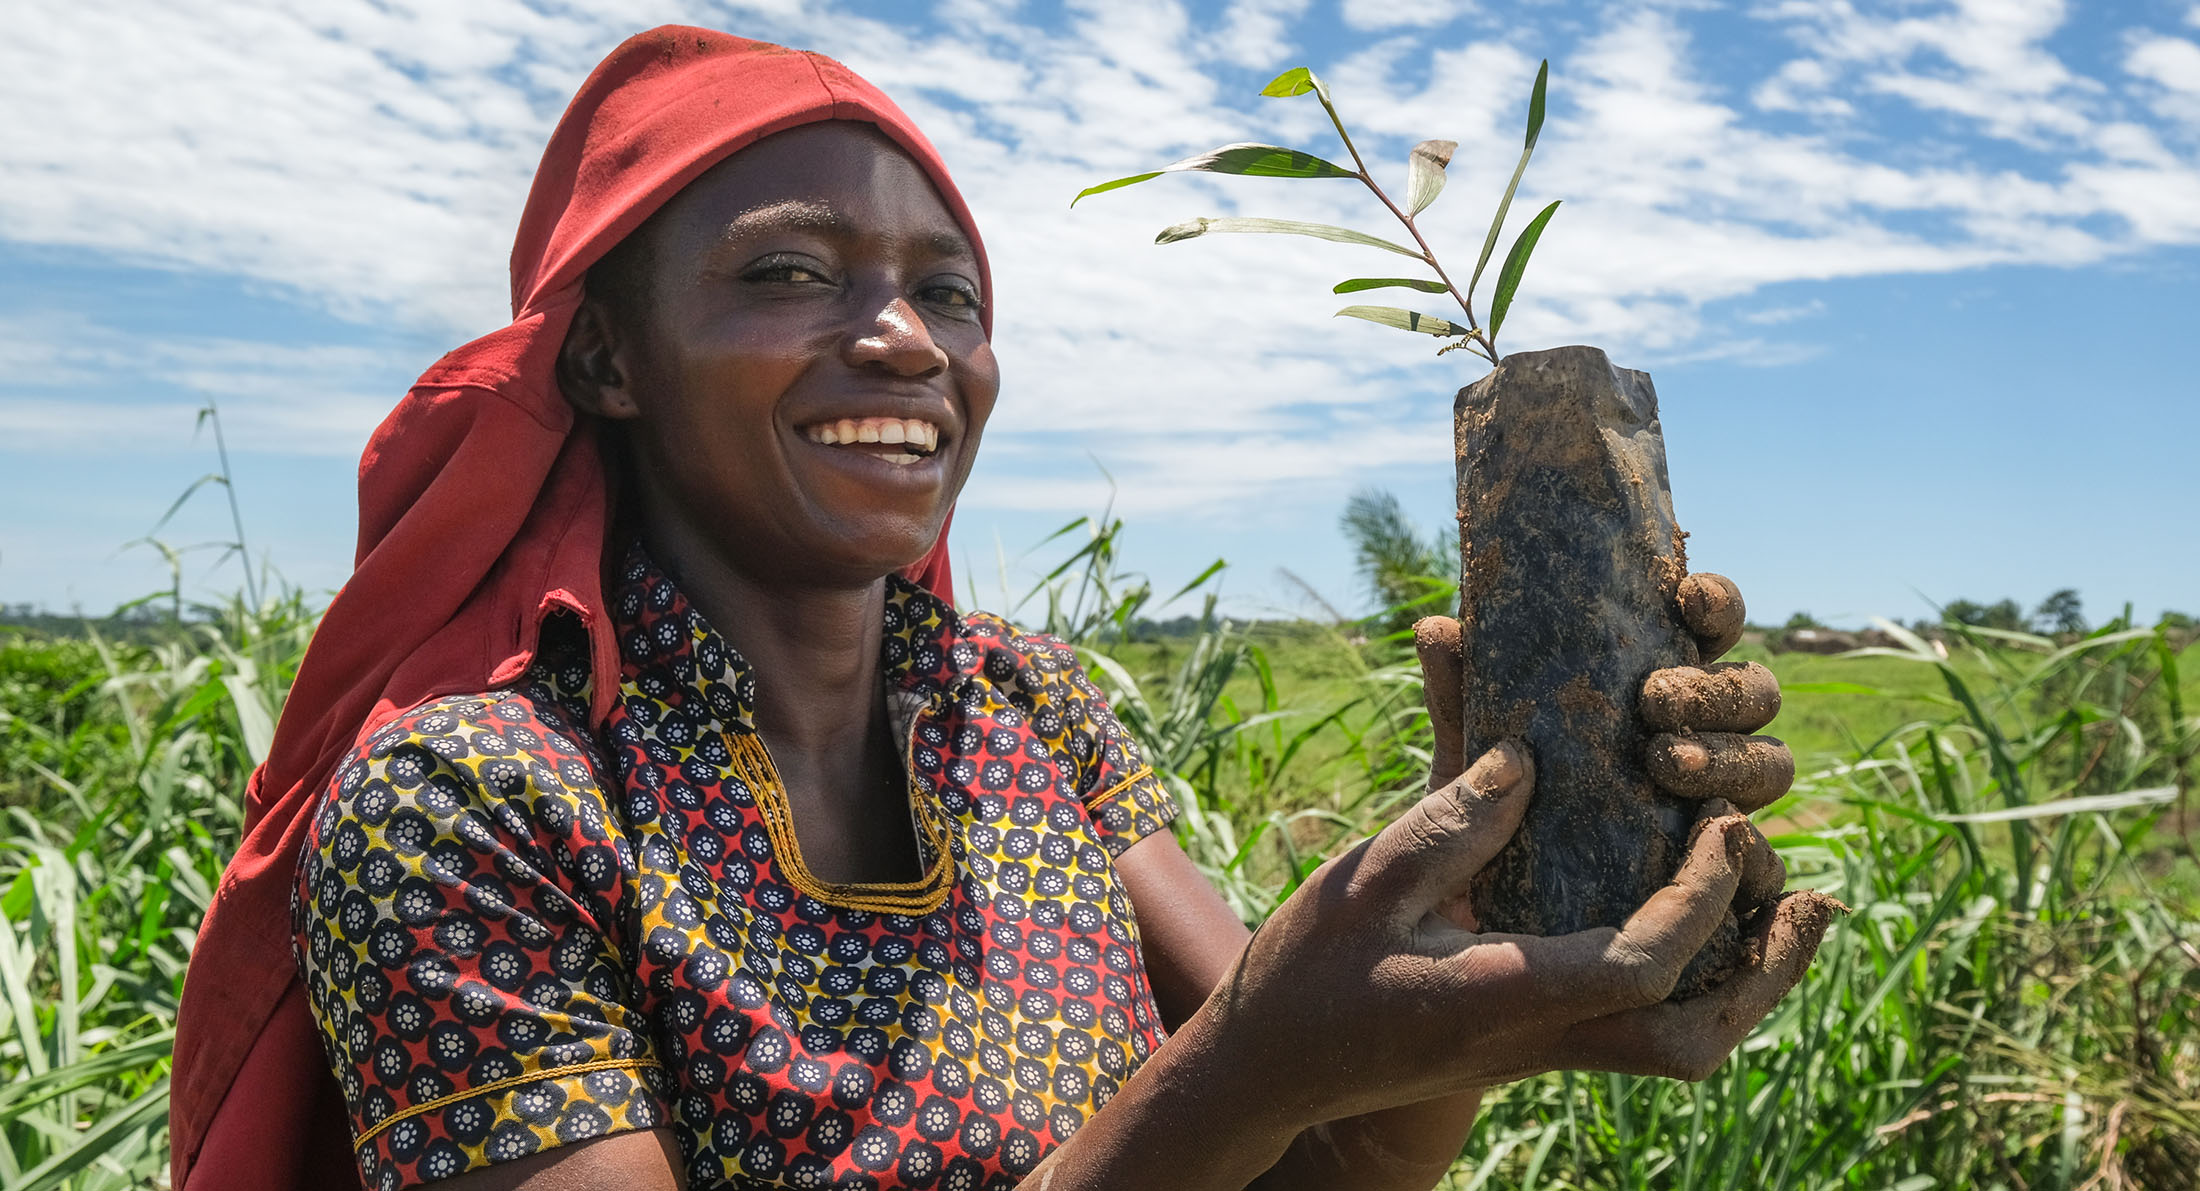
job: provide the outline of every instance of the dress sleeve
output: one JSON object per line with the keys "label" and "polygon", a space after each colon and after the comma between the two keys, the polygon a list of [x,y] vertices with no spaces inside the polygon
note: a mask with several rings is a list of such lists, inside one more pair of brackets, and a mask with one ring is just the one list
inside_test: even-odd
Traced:
{"label": "dress sleeve", "polygon": [[332,1069],[343,1088],[365,1187],[382,1191],[430,1182],[581,1140],[666,1123],[669,1084],[655,1057],[622,947],[624,913],[634,898],[635,862],[585,750],[546,703],[518,694],[437,702],[409,713],[376,733],[340,765],[305,846],[294,904],[294,946]]}
{"label": "dress sleeve", "polygon": [[1087,813],[1105,850],[1117,857],[1138,841],[1167,827],[1178,816],[1178,804],[1144,757],[1143,751],[1118,719],[1100,689],[1073,660],[1065,715],[1084,734],[1084,746],[1075,750],[1079,765],[1079,785]]}

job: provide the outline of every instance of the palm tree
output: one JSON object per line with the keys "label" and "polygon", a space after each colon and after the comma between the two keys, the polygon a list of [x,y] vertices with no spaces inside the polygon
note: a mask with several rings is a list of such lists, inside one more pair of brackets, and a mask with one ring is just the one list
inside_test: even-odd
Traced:
{"label": "palm tree", "polygon": [[1390,634],[1405,631],[1420,617],[1449,611],[1457,581],[1457,560],[1455,546],[1441,534],[1426,540],[1406,515],[1397,497],[1385,489],[1363,488],[1350,495],[1339,524],[1354,550],[1358,572],[1379,612],[1369,618],[1370,625]]}

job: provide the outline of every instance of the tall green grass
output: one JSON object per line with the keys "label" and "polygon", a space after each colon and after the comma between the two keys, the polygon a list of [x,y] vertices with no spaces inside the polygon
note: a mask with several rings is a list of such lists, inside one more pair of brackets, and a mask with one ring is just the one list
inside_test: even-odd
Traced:
{"label": "tall green grass", "polygon": [[[1947,660],[1918,640],[1855,664],[1860,672],[1915,665],[1943,692],[1928,701],[1906,686],[1899,706],[1919,713],[1814,774],[1764,815],[1797,883],[1832,892],[1857,910],[1835,928],[1813,973],[1713,1079],[1699,1085],[1595,1075],[1549,1075],[1495,1092],[1448,1186],[1466,1188],[2190,1188],[2200,1167],[2200,872],[2185,836],[2200,720],[2184,702],[2170,633],[2119,622],[2075,643],[1955,628]],[[243,781],[265,744],[315,618],[291,592],[255,608],[240,599],[137,641],[0,634],[0,1155],[0,1187],[95,1189],[161,1185],[165,1165],[166,1068],[183,965],[221,864],[236,843]],[[1154,591],[1122,562],[1123,523],[1106,516],[1063,527],[1061,564],[1033,588],[1018,617],[1076,643],[1183,805],[1179,838],[1243,916],[1255,923],[1320,859],[1379,827],[1417,793],[1430,753],[1416,670],[1398,641],[1359,642],[1336,630],[1237,624],[1218,614],[1209,572],[1187,590],[1205,603],[1197,632],[1163,651],[1130,638]],[[1294,688],[1282,676],[1317,655],[1324,679]],[[1844,698],[1881,700],[1870,687],[1848,682]]]}
{"label": "tall green grass", "polygon": [[238,842],[245,777],[263,755],[314,618],[294,591],[256,608],[238,599],[140,643],[0,635],[0,890],[0,1186],[23,1191],[141,1187],[166,1179],[167,1068],[185,963],[222,867]]}

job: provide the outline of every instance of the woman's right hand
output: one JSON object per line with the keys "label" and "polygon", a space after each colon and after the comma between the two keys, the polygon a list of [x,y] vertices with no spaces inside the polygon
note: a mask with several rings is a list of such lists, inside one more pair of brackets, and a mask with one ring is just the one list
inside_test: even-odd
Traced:
{"label": "woman's right hand", "polygon": [[1703,997],[1666,1002],[1681,972],[1726,916],[1749,851],[1763,843],[1746,819],[1720,804],[1708,805],[1677,876],[1621,926],[1550,937],[1479,933],[1461,927],[1444,911],[1512,836],[1528,802],[1534,776],[1526,749],[1508,744],[1494,748],[1379,834],[1316,872],[1261,926],[1231,973],[1187,1026],[1232,1074],[1231,1082],[1260,1098],[1265,1122],[1284,1116],[1299,1126],[1430,1099],[1562,1068],[1704,1078],[1802,976],[1830,920],[1832,903],[1814,894],[1791,894],[1760,921],[1741,970]]}

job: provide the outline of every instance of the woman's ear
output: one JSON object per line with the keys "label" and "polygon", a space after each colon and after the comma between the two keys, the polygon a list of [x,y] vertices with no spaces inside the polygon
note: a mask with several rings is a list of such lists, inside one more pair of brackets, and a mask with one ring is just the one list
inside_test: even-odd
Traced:
{"label": "woman's ear", "polygon": [[621,363],[621,325],[600,298],[583,298],[561,346],[557,367],[557,379],[567,402],[582,412],[613,420],[637,418],[641,412],[629,385],[630,375]]}

